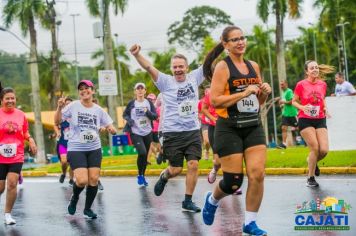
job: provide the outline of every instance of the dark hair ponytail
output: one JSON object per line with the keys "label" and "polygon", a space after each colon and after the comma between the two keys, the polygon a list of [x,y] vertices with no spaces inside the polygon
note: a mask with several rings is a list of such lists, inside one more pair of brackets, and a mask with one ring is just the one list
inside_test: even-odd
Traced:
{"label": "dark hair ponytail", "polygon": [[1,82],[0,80],[0,94],[3,89]]}
{"label": "dark hair ponytail", "polygon": [[221,42],[215,46],[208,54],[205,59],[203,65],[203,73],[206,79],[210,81],[211,81],[213,73],[213,64],[216,58],[218,58],[220,54],[224,51],[224,48]]}
{"label": "dark hair ponytail", "polygon": [[227,26],[223,31],[221,37],[221,42],[214,47],[208,54],[205,59],[203,65],[203,71],[204,75],[207,80],[211,81],[213,73],[213,64],[214,62],[224,50],[224,48],[222,42],[222,41],[227,42],[228,42],[228,36],[231,31],[235,30],[239,30],[242,32],[241,28],[240,28],[236,26]]}

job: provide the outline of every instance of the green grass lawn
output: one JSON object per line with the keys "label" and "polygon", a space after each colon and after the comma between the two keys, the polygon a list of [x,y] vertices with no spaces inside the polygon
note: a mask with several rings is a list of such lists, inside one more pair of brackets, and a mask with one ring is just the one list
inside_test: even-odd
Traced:
{"label": "green grass lawn", "polygon": [[[267,168],[283,168],[288,167],[292,168],[307,167],[306,160],[308,153],[308,149],[303,147],[298,147],[294,148],[289,148],[285,150],[275,149],[268,149]],[[337,151],[329,152],[325,159],[318,163],[320,167],[356,167],[356,150],[351,151]],[[136,155],[126,155],[124,156],[104,157],[102,163],[102,170],[136,170]],[[51,164],[31,170],[42,171],[46,171],[49,173],[60,173],[60,166],[60,163]],[[201,160],[199,163],[199,169],[208,169],[212,168],[212,161],[211,160]],[[152,165],[147,166],[147,169],[160,169],[164,168],[168,165],[166,164],[157,165],[153,157],[152,158]]]}

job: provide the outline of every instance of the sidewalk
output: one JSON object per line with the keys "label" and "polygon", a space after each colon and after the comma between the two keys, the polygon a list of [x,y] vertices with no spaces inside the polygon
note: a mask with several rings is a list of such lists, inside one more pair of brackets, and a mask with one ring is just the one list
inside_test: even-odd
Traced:
{"label": "sidewalk", "polygon": [[[308,170],[307,168],[266,168],[266,175],[306,175]],[[356,174],[356,167],[320,167],[321,174],[327,175],[344,174]],[[137,176],[137,170],[101,170],[101,176]],[[48,173],[45,171],[23,171],[23,176],[28,177],[36,177],[53,176],[57,176],[61,173]],[[146,170],[146,176],[157,176],[161,173],[163,169],[153,169],[151,170]],[[203,176],[207,175],[210,171],[210,169],[199,169],[199,176]],[[186,174],[186,169],[184,169],[182,174]],[[222,174],[221,169],[218,174],[220,175]]]}

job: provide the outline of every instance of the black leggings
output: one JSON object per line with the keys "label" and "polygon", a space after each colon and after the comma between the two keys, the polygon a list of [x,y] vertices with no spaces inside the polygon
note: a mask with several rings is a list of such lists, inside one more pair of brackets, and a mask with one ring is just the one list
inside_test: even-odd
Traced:
{"label": "black leggings", "polygon": [[143,136],[138,135],[134,134],[131,134],[131,139],[138,153],[137,161],[138,173],[140,175],[145,175],[146,168],[147,164],[147,155],[150,148],[150,145],[152,141],[152,133],[147,134],[149,135]]}

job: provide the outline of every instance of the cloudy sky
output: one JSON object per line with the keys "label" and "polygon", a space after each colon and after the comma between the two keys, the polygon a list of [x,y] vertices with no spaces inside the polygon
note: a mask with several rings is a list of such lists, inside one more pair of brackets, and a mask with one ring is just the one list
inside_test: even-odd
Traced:
{"label": "cloudy sky", "polygon": [[[256,8],[257,0],[130,0],[128,7],[123,15],[115,16],[111,14],[112,32],[119,34],[119,43],[123,43],[129,46],[135,43],[141,44],[144,52],[152,50],[163,51],[169,47],[166,34],[169,25],[176,21],[181,19],[186,11],[195,6],[208,5],[219,8],[231,16],[233,22],[244,29],[248,35],[254,25],[262,23],[256,15]],[[92,65],[96,62],[90,59],[91,53],[102,46],[101,41],[93,37],[93,23],[97,22],[99,19],[89,16],[85,4],[85,0],[56,0],[59,18],[62,22],[59,28],[59,46],[65,55],[65,60],[74,61],[74,47],[73,18],[70,14],[81,14],[75,18],[77,31],[76,32],[78,59],[80,65]],[[314,23],[317,18],[317,11],[312,8],[312,0],[305,0],[303,6],[302,18],[296,21],[291,21],[287,19],[285,23],[285,38],[290,39],[298,36],[297,26],[307,26],[309,22]],[[0,31],[0,50],[12,53],[25,53],[28,49],[20,43],[12,36],[6,32]],[[38,32],[38,43],[39,51],[46,53],[50,51],[51,44],[49,32],[42,29],[37,24]],[[23,37],[16,22],[9,30],[21,37],[25,42],[29,44],[29,38]],[[273,16],[269,18],[269,27],[273,27],[275,23]],[[194,53],[185,51],[177,47],[179,51],[188,54],[191,58]],[[220,32],[213,32],[213,36],[217,41]],[[1,0],[1,12],[6,0]],[[132,61],[132,67],[136,66]],[[2,18],[0,25],[3,25]]]}

